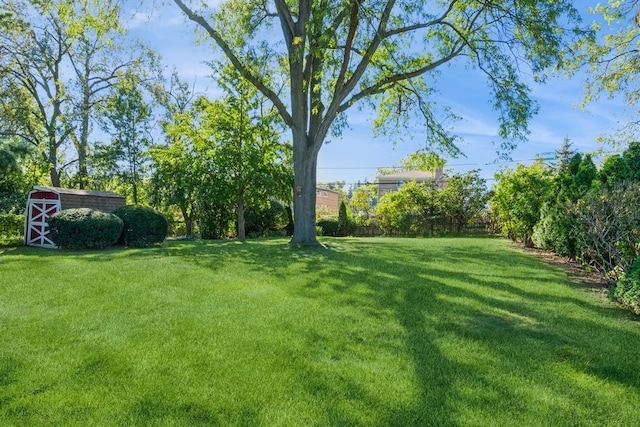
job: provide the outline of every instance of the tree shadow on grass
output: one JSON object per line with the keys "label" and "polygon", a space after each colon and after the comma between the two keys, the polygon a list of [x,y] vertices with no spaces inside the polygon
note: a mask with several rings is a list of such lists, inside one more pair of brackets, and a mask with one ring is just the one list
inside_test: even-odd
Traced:
{"label": "tree shadow on grass", "polygon": [[[504,416],[554,422],[573,419],[574,411],[591,414],[593,401],[602,398],[598,385],[581,384],[570,378],[557,381],[557,366],[567,367],[578,375],[587,375],[607,384],[616,383],[635,391],[640,388],[634,349],[640,348],[639,330],[620,326],[628,315],[562,288],[567,280],[560,271],[545,269],[539,261],[507,248],[487,245],[485,239],[465,243],[462,250],[456,241],[439,240],[331,239],[325,247],[292,249],[283,240],[247,242],[175,242],[159,248],[81,254],[80,259],[105,262],[120,258],[173,258],[213,272],[230,265],[238,269],[238,275],[275,278],[281,290],[297,301],[308,300],[324,312],[309,312],[306,316],[337,316],[342,330],[326,332],[321,321],[304,324],[282,324],[309,342],[307,349],[291,349],[284,341],[282,352],[297,357],[298,388],[322,409],[325,422],[331,425],[460,425],[475,413],[482,424],[484,407],[501,408]],[[182,411],[166,402],[141,401],[135,412],[137,420]],[[377,374],[365,371],[373,356],[365,347],[395,360],[408,360],[407,373],[384,365]],[[414,385],[398,390],[390,382],[389,390],[373,391],[367,382],[378,381],[376,375]],[[196,410],[207,420],[221,420],[220,415]],[[545,401],[536,401],[532,389],[552,397]],[[611,414],[603,411],[592,422],[605,421]],[[380,327],[380,331],[360,329],[362,323]],[[593,394],[591,402],[578,398],[579,393]],[[257,423],[261,414],[252,411],[249,418]],[[242,420],[240,412],[223,416]],[[356,370],[345,369],[345,364],[355,365]],[[387,324],[397,325],[397,333],[390,329]]]}
{"label": "tree shadow on grass", "polygon": [[[271,256],[267,262],[255,260],[255,267],[281,275],[284,282],[291,263],[304,262],[303,272],[316,272],[318,277],[306,287],[290,290],[306,298],[331,298],[332,303],[346,305],[372,316],[377,311],[391,311],[404,330],[407,350],[413,361],[413,369],[421,389],[419,403],[401,408],[384,408],[389,417],[383,423],[402,425],[444,425],[456,423],[456,401],[463,399],[451,385],[468,377],[480,395],[485,387],[489,396],[496,391],[496,398],[477,399],[477,406],[490,400],[499,405],[501,400],[510,401],[511,411],[531,414],[534,418],[539,413],[556,420],[572,416],[572,411],[555,401],[528,405],[517,392],[509,388],[507,380],[493,381],[489,373],[480,371],[474,364],[466,365],[444,353],[438,343],[443,335],[479,346],[518,382],[526,383],[531,374],[539,387],[554,395],[559,402],[574,387],[597,396],[598,390],[575,384],[558,385],[553,366],[557,364],[567,365],[576,372],[594,376],[608,382],[613,381],[636,390],[640,387],[640,378],[634,366],[631,350],[621,353],[620,346],[636,348],[640,345],[640,336],[636,331],[616,327],[616,322],[628,317],[614,308],[559,289],[566,279],[561,272],[544,270],[539,261],[516,253],[504,255],[487,252],[483,247],[461,251],[452,248],[440,253],[416,253],[400,243],[393,248],[394,259],[375,257],[378,242],[371,244],[357,242],[355,250],[341,250],[340,245],[310,254],[285,254]],[[483,273],[431,267],[428,262],[436,256],[438,265],[482,265]],[[590,403],[577,400],[574,404],[587,414],[593,410]],[[370,397],[363,400],[371,405],[385,405]],[[353,292],[364,286],[368,292]],[[519,274],[508,275],[515,268]],[[472,398],[465,404],[474,406]]]}
{"label": "tree shadow on grass", "polygon": [[[560,401],[580,391],[598,397],[598,389],[570,382],[558,383],[554,366],[563,365],[577,372],[638,390],[640,383],[631,350],[619,350],[640,347],[640,334],[613,325],[628,316],[614,308],[561,289],[567,278],[561,271],[545,269],[541,262],[509,249],[490,250],[483,239],[461,250],[453,240],[449,245],[438,242],[430,249],[428,241],[410,244],[395,240],[335,240],[324,247],[293,249],[282,243],[215,244],[202,247],[171,247],[165,250],[200,267],[215,271],[223,265],[240,262],[249,274],[264,274],[280,279],[282,289],[295,296],[317,301],[354,311],[376,323],[389,319],[401,326],[403,341],[402,350],[411,361],[411,370],[419,390],[407,402],[394,404],[369,390],[363,380],[318,369],[314,362],[319,356],[306,354],[307,364],[301,366],[300,383],[324,410],[326,419],[333,425],[364,425],[366,420],[383,425],[456,425],[462,412],[482,412],[482,406],[495,405],[517,418],[523,414],[552,420],[571,419],[574,408],[589,414],[593,409],[577,396],[572,409],[563,406]],[[479,364],[442,347],[441,341],[453,340],[465,347],[478,347],[485,358],[492,359],[495,366]],[[519,389],[528,381],[555,398],[547,402],[527,402],[527,393]],[[320,330],[298,327],[296,333],[309,335],[310,347],[317,347]],[[370,344],[384,351],[394,346],[392,337],[382,337]],[[357,339],[358,335],[346,322],[343,340]],[[303,284],[290,285],[292,275],[309,276]],[[459,384],[466,382],[469,390],[462,392]],[[321,357],[335,357],[328,350]]]}

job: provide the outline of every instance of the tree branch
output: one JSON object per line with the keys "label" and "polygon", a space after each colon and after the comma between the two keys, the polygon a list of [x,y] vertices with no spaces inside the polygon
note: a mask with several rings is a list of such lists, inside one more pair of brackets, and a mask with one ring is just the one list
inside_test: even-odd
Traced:
{"label": "tree branch", "polygon": [[388,77],[370,86],[355,94],[345,102],[339,106],[338,113],[343,112],[356,102],[365,97],[380,93],[385,91],[387,87],[395,83],[411,79],[426,73],[450,61],[461,54],[466,46],[462,44],[454,50],[448,55],[441,58],[422,67],[403,73],[399,73]]}
{"label": "tree branch", "polygon": [[[173,0],[189,19],[202,27],[211,37],[222,50],[227,57],[238,70],[242,76],[256,86],[256,88],[272,101],[283,119],[288,126],[293,126],[293,120],[285,105],[275,92],[268,87],[261,79],[253,74],[241,61],[221,35],[201,16],[195,13],[184,4],[183,0]],[[282,3],[282,0],[277,0],[276,5]]]}

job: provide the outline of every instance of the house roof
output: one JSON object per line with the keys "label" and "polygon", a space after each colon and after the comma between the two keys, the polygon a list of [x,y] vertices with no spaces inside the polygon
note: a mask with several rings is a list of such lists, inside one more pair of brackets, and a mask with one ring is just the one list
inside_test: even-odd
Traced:
{"label": "house roof", "polygon": [[393,174],[385,175],[381,175],[377,177],[378,182],[386,182],[407,181],[414,180],[418,181],[432,180],[437,178],[438,173],[413,170],[411,171],[406,171]]}
{"label": "house roof", "polygon": [[338,194],[340,194],[340,192],[338,191],[327,188],[324,187],[319,185],[320,186],[316,186],[316,190],[319,190],[326,191]]}
{"label": "house roof", "polygon": [[121,199],[124,198],[123,196],[113,192],[104,191],[84,190],[62,188],[58,187],[42,186],[34,186],[33,189],[35,191],[39,191],[52,192],[63,195],[90,196],[98,197],[115,198]]}

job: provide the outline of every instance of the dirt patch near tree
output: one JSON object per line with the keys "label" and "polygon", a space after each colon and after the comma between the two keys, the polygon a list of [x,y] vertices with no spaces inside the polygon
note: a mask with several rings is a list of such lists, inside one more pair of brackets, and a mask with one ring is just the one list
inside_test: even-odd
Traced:
{"label": "dirt patch near tree", "polygon": [[596,271],[589,271],[577,262],[557,255],[548,251],[532,248],[525,248],[521,246],[519,247],[524,253],[542,260],[548,264],[561,269],[566,272],[569,279],[573,284],[585,290],[601,293],[606,293],[609,284],[605,275]]}

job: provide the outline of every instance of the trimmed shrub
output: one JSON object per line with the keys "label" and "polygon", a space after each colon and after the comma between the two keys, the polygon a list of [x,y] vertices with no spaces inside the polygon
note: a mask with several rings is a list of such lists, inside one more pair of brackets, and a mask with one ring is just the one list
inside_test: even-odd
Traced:
{"label": "trimmed shrub", "polygon": [[9,245],[13,246],[22,244],[23,240],[24,226],[24,215],[12,213],[0,213],[0,246]]}
{"label": "trimmed shrub", "polygon": [[113,213],[123,221],[124,225],[122,233],[122,242],[130,247],[146,247],[163,242],[167,235],[168,229],[168,223],[166,219],[162,214],[151,208],[137,205],[126,205],[116,209]]}
{"label": "trimmed shrub", "polygon": [[24,231],[24,215],[17,214],[13,213],[0,213],[0,237],[10,237],[21,236]]}
{"label": "trimmed shrub", "polygon": [[321,228],[321,236],[330,236],[334,237],[338,236],[339,228],[338,222],[339,221],[335,220],[324,219],[317,222],[317,226]]}
{"label": "trimmed shrub", "polygon": [[248,207],[245,211],[245,231],[247,235],[254,236],[268,236],[279,230],[284,229],[287,225],[287,214],[284,206],[278,202],[272,201],[266,206],[258,207]]}
{"label": "trimmed shrub", "polygon": [[292,236],[294,231],[294,226],[293,215],[292,210],[290,206],[286,206],[285,209],[288,221],[286,226],[285,227],[285,231],[287,236]]}
{"label": "trimmed shrub", "polygon": [[640,259],[634,262],[628,269],[625,275],[625,277],[616,282],[610,289],[609,294],[612,299],[636,314],[640,315]]}
{"label": "trimmed shrub", "polygon": [[63,210],[51,216],[48,221],[51,240],[59,247],[66,249],[103,248],[110,246],[116,243],[122,232],[123,226],[123,222],[120,218],[113,214],[87,208],[79,208]]}

